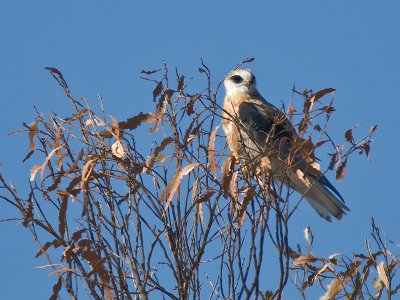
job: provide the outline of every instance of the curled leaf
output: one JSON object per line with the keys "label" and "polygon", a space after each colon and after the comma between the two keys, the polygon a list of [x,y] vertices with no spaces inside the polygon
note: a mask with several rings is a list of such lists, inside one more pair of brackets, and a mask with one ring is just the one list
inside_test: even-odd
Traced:
{"label": "curled leaf", "polygon": [[122,143],[118,138],[112,145],[111,147],[113,155],[114,155],[119,158],[120,158],[124,157],[126,152]]}

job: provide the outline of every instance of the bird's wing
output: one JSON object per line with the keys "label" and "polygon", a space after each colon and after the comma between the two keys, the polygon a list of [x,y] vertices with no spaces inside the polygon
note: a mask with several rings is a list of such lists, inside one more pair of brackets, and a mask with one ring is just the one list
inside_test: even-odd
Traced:
{"label": "bird's wing", "polygon": [[[291,164],[289,169],[292,187],[299,191],[306,197],[321,216],[330,221],[329,213],[339,219],[348,209],[344,204],[343,198],[340,194],[324,175],[319,170],[319,166],[312,155],[305,155],[300,151],[291,154],[292,147],[295,142],[299,142],[295,129],[284,113],[272,105],[264,101],[250,100],[241,103],[238,108],[238,117],[241,125],[250,139],[260,147],[264,148],[270,145],[279,146],[278,153],[281,162],[285,160],[292,154]],[[279,141],[283,139],[283,144]],[[305,175],[308,179],[303,178]],[[301,171],[300,173],[295,170]]]}
{"label": "bird's wing", "polygon": [[239,120],[246,131],[247,135],[261,147],[265,147],[268,137],[272,140],[277,140],[284,137],[288,138],[290,140],[294,140],[296,134],[293,126],[291,123],[283,113],[271,104],[261,101],[252,101],[241,102],[238,108],[238,116]]}

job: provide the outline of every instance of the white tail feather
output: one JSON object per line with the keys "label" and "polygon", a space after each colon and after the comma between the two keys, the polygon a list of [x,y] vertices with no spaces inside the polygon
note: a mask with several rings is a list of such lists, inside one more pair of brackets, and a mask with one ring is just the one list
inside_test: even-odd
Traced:
{"label": "white tail feather", "polygon": [[341,219],[344,214],[349,210],[345,204],[339,199],[326,187],[315,178],[307,175],[304,179],[304,174],[301,170],[297,170],[297,172],[289,172],[290,186],[302,194],[306,198],[313,208],[317,211],[319,215],[325,219],[330,222],[331,220],[331,214],[337,219]]}

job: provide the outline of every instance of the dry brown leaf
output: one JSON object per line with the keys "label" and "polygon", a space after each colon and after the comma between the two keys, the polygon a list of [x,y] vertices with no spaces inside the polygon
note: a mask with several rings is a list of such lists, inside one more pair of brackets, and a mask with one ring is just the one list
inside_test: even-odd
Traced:
{"label": "dry brown leaf", "polygon": [[[51,275],[63,273],[69,272],[78,273],[79,271],[78,269],[66,268],[59,268],[61,269],[57,269],[49,273],[49,275]],[[72,247],[70,246],[66,247],[68,248]]]}
{"label": "dry brown leaf", "polygon": [[354,141],[354,139],[352,133],[352,129],[348,129],[345,133],[345,137],[346,141],[353,143]]}
{"label": "dry brown leaf", "polygon": [[74,177],[70,182],[66,190],[70,192],[71,191],[72,191],[77,184],[81,182],[82,176],[77,175],[79,176]]}
{"label": "dry brown leaf", "polygon": [[208,190],[205,192],[199,197],[198,198],[195,202],[197,203],[201,203],[206,202],[215,194],[215,191],[209,190]]}
{"label": "dry brown leaf", "polygon": [[318,260],[318,258],[312,255],[302,255],[297,258],[297,259],[293,261],[293,265],[296,266],[307,263],[314,262]]}
{"label": "dry brown leaf", "polygon": [[170,101],[171,98],[174,93],[174,91],[170,89],[167,89],[160,98],[158,103],[157,103],[155,116],[155,123],[153,127],[151,128],[149,132],[152,133],[156,132],[158,129],[158,127],[162,120],[162,117],[166,111],[167,106]]}
{"label": "dry brown leaf", "polygon": [[361,147],[364,151],[368,159],[370,159],[370,147],[369,143],[364,143],[366,144],[361,145]]}
{"label": "dry brown leaf", "polygon": [[65,173],[65,175],[67,175],[77,170],[78,170],[78,164],[81,159],[83,156],[83,149],[80,149],[80,150],[76,159],[71,166]]}
{"label": "dry brown leaf", "polygon": [[223,190],[224,196],[228,195],[229,194],[230,186],[233,175],[234,170],[234,166],[236,159],[233,154],[230,154],[224,161],[222,165],[221,172],[222,173],[221,184]]}
{"label": "dry brown leaf", "polygon": [[82,234],[88,230],[86,229],[82,229],[75,231],[72,235],[71,240],[75,242],[76,242],[81,239]]}
{"label": "dry brown leaf", "polygon": [[191,96],[189,101],[186,106],[186,111],[189,116],[193,114],[194,112],[194,105],[195,101],[201,97],[201,94],[196,94],[192,96]]}
{"label": "dry brown leaf", "polygon": [[320,109],[328,114],[329,114],[334,111],[335,111],[335,108],[332,106],[324,106]]}
{"label": "dry brown leaf", "polygon": [[48,155],[45,160],[43,164],[38,164],[33,166],[30,171],[30,181],[34,181],[36,175],[39,169],[41,170],[41,180],[43,180],[44,170],[47,164],[56,151],[63,146],[61,146],[52,150]]}
{"label": "dry brown leaf", "polygon": [[344,177],[344,172],[347,164],[347,160],[346,160],[341,163],[341,164],[338,168],[336,172],[336,179],[339,180],[343,179]]}
{"label": "dry brown leaf", "polygon": [[56,284],[54,284],[52,289],[53,291],[52,295],[50,296],[49,300],[57,300],[58,298],[59,291],[61,290],[62,285],[62,281],[63,277],[61,276],[59,276],[57,281]]}
{"label": "dry brown leaf", "polygon": [[148,124],[153,122],[157,119],[156,118],[152,113],[140,113],[137,115],[127,119],[126,121],[120,122],[120,128],[124,129],[128,129],[132,130],[136,128],[143,122]]}
{"label": "dry brown leaf", "polygon": [[148,156],[146,160],[145,167],[142,172],[149,173],[154,164],[155,163],[159,163],[164,161],[170,156],[165,155],[161,153],[160,152],[164,150],[166,146],[173,142],[173,138],[169,136],[162,141],[160,145],[154,148],[153,154]]}
{"label": "dry brown leaf", "polygon": [[62,120],[66,123],[70,123],[75,120],[81,119],[85,113],[89,111],[89,109],[87,108],[83,108],[83,109],[76,113],[72,116],[64,119]]}
{"label": "dry brown leaf", "polygon": [[198,193],[197,188],[198,190],[198,186],[199,178],[196,178],[192,186],[192,203],[196,203],[195,202],[198,197],[197,198]]}
{"label": "dry brown leaf", "polygon": [[106,125],[106,124],[103,120],[96,116],[93,117],[93,118],[86,120],[85,124],[85,128],[91,125],[100,126],[102,127]]}
{"label": "dry brown leaf", "polygon": [[165,210],[167,210],[170,203],[178,188],[180,184],[181,179],[185,176],[197,166],[201,163],[191,163],[182,169],[179,173],[175,173],[175,174],[164,190],[161,194],[159,201],[161,202],[166,198],[167,194],[168,196],[165,206]]}
{"label": "dry brown leaf", "polygon": [[329,141],[327,140],[322,140],[324,141],[319,141],[315,144],[315,148],[317,148],[321,146],[327,142]]}
{"label": "dry brown leaf", "polygon": [[162,81],[160,81],[160,83],[159,81],[153,91],[153,99],[154,101],[156,97],[162,92],[163,86]]}
{"label": "dry brown leaf", "polygon": [[143,74],[150,75],[160,71],[162,69],[157,69],[155,70],[142,70],[141,73]]}
{"label": "dry brown leaf", "polygon": [[311,110],[313,106],[314,102],[318,100],[327,94],[335,91],[335,89],[333,88],[325,88],[315,93],[308,99],[310,103],[309,109]]}
{"label": "dry brown leaf", "polygon": [[376,268],[377,268],[378,273],[379,277],[379,280],[384,283],[385,286],[388,290],[389,288],[389,281],[386,272],[384,263],[383,261],[379,263]]}
{"label": "dry brown leaf", "polygon": [[66,214],[68,203],[68,198],[67,196],[63,196],[62,199],[61,206],[60,206],[58,218],[59,218],[59,231],[61,238],[63,238],[65,233],[66,225]]}
{"label": "dry brown leaf", "polygon": [[45,67],[46,70],[50,71],[53,77],[54,77],[64,90],[69,92],[67,83],[66,82],[62,74],[57,68],[53,67]]}
{"label": "dry brown leaf", "polygon": [[326,270],[331,264],[330,262],[326,262],[322,267],[317,269],[317,271],[313,273],[308,277],[307,282],[309,286],[312,286],[316,278]]}
{"label": "dry brown leaf", "polygon": [[80,185],[83,187],[89,178],[94,167],[94,162],[98,159],[96,158],[89,158],[83,167],[82,170],[81,180]]}
{"label": "dry brown leaf", "polygon": [[238,196],[237,185],[236,183],[238,174],[238,170],[235,170],[232,175],[229,185],[229,192],[232,198],[235,199],[236,203],[238,200]]}
{"label": "dry brown leaf", "polygon": [[328,288],[326,293],[319,299],[321,300],[325,300],[332,299],[342,290],[345,285],[352,277],[357,271],[358,273],[358,268],[361,264],[361,261],[352,261],[348,266],[348,267],[344,273],[342,279],[337,278],[333,279],[329,285],[326,287]]}
{"label": "dry brown leaf", "polygon": [[94,273],[98,274],[100,278],[100,282],[101,282],[104,288],[107,300],[111,300],[114,298],[113,297],[110,286],[110,277],[109,273],[105,267],[104,266],[104,262],[107,258],[101,258],[95,251],[89,250],[87,251],[83,251],[82,253],[82,257],[88,261]]}
{"label": "dry brown leaf", "polygon": [[211,168],[211,169],[213,177],[216,178],[216,165],[214,155],[214,149],[216,136],[217,132],[220,127],[220,125],[218,125],[212,132],[209,139],[209,142],[207,150],[207,155],[209,159],[208,166],[206,167]]}
{"label": "dry brown leaf", "polygon": [[33,182],[35,178],[36,174],[40,168],[41,168],[42,164],[37,164],[33,166],[30,171],[30,181]]}
{"label": "dry brown leaf", "polygon": [[179,78],[177,88],[178,91],[182,91],[184,85],[184,81],[185,77],[182,75],[183,76],[179,76]]}
{"label": "dry brown leaf", "polygon": [[54,138],[55,146],[58,150],[56,151],[57,157],[58,158],[56,162],[59,166],[60,168],[62,164],[62,160],[65,155],[62,155],[60,142],[61,138],[61,127],[57,125],[54,126],[57,126],[56,132]]}
{"label": "dry brown leaf", "polygon": [[125,152],[124,146],[120,139],[118,139],[112,144],[111,148],[112,150],[112,154],[117,157],[120,158],[124,157],[126,153]]}
{"label": "dry brown leaf", "polygon": [[32,152],[33,151],[36,149],[34,141],[34,137],[36,133],[37,129],[37,120],[34,120],[29,126],[29,131],[28,135],[29,139],[29,148]]}
{"label": "dry brown leaf", "polygon": [[249,188],[244,191],[245,193],[244,199],[242,201],[240,205],[241,206],[240,209],[239,214],[237,218],[237,225],[240,227],[243,223],[245,216],[245,215],[247,208],[248,205],[253,198],[255,194],[255,192],[253,188]]}
{"label": "dry brown leaf", "polygon": [[327,287],[328,289],[324,295],[319,299],[321,300],[332,300],[343,288],[343,284],[341,280],[336,278],[331,281],[331,282]]}
{"label": "dry brown leaf", "polygon": [[45,243],[41,248],[35,255],[35,259],[36,258],[43,254],[49,247],[53,245],[53,244],[54,243],[49,241]]}
{"label": "dry brown leaf", "polygon": [[117,119],[112,116],[110,116],[112,123],[113,130],[114,134],[115,137],[119,138],[121,133],[120,130],[119,123]]}
{"label": "dry brown leaf", "polygon": [[194,118],[190,125],[185,132],[185,134],[183,138],[183,145],[185,146],[190,143],[199,131],[202,125],[203,121],[200,122],[196,127],[192,129],[193,126],[195,121],[198,121],[195,119]]}
{"label": "dry brown leaf", "polygon": [[204,219],[204,215],[203,212],[202,203],[197,203],[199,204],[196,204],[197,215],[198,214],[200,218],[200,221],[203,227],[207,227],[206,226]]}

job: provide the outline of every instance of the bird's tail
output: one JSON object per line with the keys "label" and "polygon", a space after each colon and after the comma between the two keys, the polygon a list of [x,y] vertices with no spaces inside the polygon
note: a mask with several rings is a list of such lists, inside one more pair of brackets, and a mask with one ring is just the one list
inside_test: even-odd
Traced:
{"label": "bird's tail", "polygon": [[325,176],[318,178],[311,176],[307,176],[311,183],[304,195],[311,205],[318,213],[322,217],[329,221],[330,223],[332,214],[336,219],[341,219],[342,217],[349,209],[344,203],[343,199],[338,192],[328,180]]}

